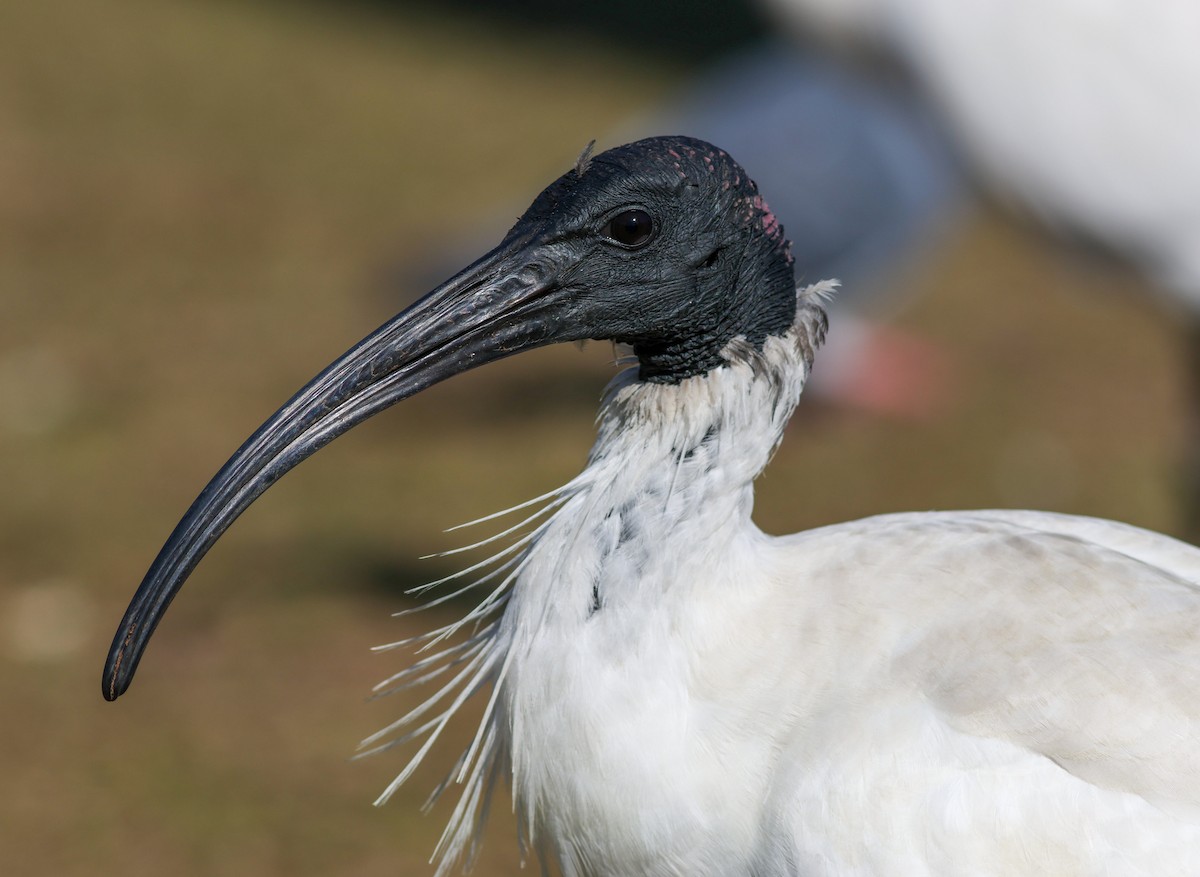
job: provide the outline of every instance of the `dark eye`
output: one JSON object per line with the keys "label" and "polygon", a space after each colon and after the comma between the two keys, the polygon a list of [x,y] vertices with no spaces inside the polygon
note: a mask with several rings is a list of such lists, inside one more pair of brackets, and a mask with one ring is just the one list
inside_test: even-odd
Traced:
{"label": "dark eye", "polygon": [[652,218],[644,209],[629,209],[617,214],[605,227],[602,233],[608,238],[626,247],[635,248],[643,246],[650,241],[654,234],[654,226]]}

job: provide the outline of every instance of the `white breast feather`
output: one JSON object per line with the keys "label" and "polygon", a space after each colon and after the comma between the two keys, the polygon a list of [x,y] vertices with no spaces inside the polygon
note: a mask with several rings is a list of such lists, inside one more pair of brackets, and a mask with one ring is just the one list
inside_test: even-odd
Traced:
{"label": "white breast feather", "polygon": [[444,685],[414,711],[364,742],[370,752],[426,737],[381,801],[410,776],[465,699],[479,692],[490,698],[477,737],[443,785],[463,784],[462,794],[437,851],[439,876],[473,857],[492,787],[508,776],[526,842],[569,875],[849,875],[1200,874],[1200,549],[1113,522],[1036,512],[980,511],[882,516],[774,539],[752,524],[752,480],[767,463],[796,402],[824,330],[823,285],[801,291],[796,325],[788,337],[768,339],[761,351],[736,341],[727,351],[728,366],[675,385],[642,384],[627,373],[612,385],[600,415],[597,441],[584,471],[564,487],[516,508],[536,510],[498,536],[517,540],[489,560],[435,585],[491,588],[479,607],[459,622],[420,638],[433,654],[381,684],[381,692],[435,680]]}

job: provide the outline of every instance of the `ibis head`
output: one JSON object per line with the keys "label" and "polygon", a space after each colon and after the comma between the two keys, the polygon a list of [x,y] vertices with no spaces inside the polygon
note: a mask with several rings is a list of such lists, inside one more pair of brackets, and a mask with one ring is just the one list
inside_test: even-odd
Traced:
{"label": "ibis head", "polygon": [[796,313],[796,297],[791,255],[781,227],[742,168],[716,146],[686,137],[657,137],[629,144],[581,161],[542,192],[496,248],[403,311],[342,355],[269,418],[236,452],[199,495],[166,542],[137,591],[115,635],[104,670],[103,695],[111,701],[126,691],[147,643],[167,607],[201,558],[238,515],[288,470],[350,428],[395,403],[459,372],[525,350],[562,341],[609,339],[631,345],[639,362],[639,380],[671,384],[722,366],[727,345],[737,337],[759,348],[768,337],[787,333]]}

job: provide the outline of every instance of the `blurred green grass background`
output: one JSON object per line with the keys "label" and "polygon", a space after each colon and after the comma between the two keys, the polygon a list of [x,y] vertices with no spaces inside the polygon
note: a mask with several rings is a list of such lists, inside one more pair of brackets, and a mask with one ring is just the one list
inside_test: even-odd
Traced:
{"label": "blurred green grass background", "polygon": [[[422,818],[417,807],[472,730],[469,719],[389,807],[369,803],[404,762],[401,752],[348,764],[355,742],[405,710],[404,696],[363,704],[369,685],[399,669],[404,656],[368,652],[438,619],[389,617],[410,604],[402,589],[450,569],[417,556],[457,544],[442,528],[544,492],[577,472],[590,444],[595,403],[613,368],[607,345],[539,351],[439,386],[343,438],[274,489],[215,548],[162,625],[131,694],[115,706],[101,702],[98,678],[110,635],[144,569],[197,490],[260,421],[323,365],[421,291],[396,282],[501,204],[526,201],[572,162],[581,147],[663,98],[691,63],[674,54],[437,7],[148,0],[48,0],[0,5],[0,694],[1,868],[9,875],[422,874],[448,808]],[[1183,349],[1171,320],[1126,271],[1078,258],[988,208],[962,223],[936,255],[898,281],[920,293],[895,321],[942,344],[955,364],[956,402],[934,422],[887,421],[805,404],[760,487],[757,519],[776,533],[878,512],[911,508],[1032,506],[1107,516],[1174,533],[1181,523],[1174,469],[1182,437]],[[476,873],[518,873],[512,821],[500,802]]]}

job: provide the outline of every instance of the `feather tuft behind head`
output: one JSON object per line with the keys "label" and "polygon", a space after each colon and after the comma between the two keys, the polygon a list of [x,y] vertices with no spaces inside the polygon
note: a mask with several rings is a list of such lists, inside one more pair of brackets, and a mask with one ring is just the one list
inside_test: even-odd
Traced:
{"label": "feather tuft behind head", "polygon": [[596,141],[593,138],[584,148],[577,159],[574,166],[574,170],[577,177],[582,177],[589,167],[592,159],[592,154]]}

